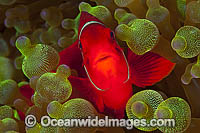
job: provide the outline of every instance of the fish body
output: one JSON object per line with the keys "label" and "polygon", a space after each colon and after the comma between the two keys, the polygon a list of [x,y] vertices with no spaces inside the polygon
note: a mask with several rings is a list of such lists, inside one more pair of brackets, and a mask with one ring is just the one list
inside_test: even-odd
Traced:
{"label": "fish body", "polygon": [[143,55],[135,55],[132,51],[128,50],[128,54],[125,55],[121,47],[118,45],[113,31],[105,26],[102,22],[95,17],[86,12],[81,12],[79,28],[79,33],[78,40],[73,44],[69,47],[60,52],[60,64],[65,64],[78,71],[79,77],[70,76],[69,80],[71,81],[73,88],[72,97],[81,97],[86,99],[91,102],[98,108],[99,112],[103,112],[107,109],[115,114],[114,116],[119,117],[123,117],[126,104],[128,100],[132,94],[132,83],[140,87],[150,86],[156,83],[168,75],[172,71],[175,64],[156,54],[149,52]]}

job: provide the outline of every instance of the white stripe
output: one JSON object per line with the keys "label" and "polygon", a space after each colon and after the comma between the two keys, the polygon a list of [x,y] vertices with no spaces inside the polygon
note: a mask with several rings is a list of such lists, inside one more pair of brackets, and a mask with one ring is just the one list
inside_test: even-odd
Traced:
{"label": "white stripe", "polygon": [[104,24],[97,21],[90,21],[86,23],[85,24],[82,28],[79,34],[79,40],[80,42],[81,35],[83,31],[88,25],[93,24],[100,24],[104,26]]}
{"label": "white stripe", "polygon": [[105,90],[101,89],[95,85],[95,84],[90,77],[90,76],[85,65],[84,66],[85,70],[88,77],[90,81],[94,86],[97,90],[104,91],[108,90],[110,88],[108,88]]}
{"label": "white stripe", "polygon": [[122,53],[126,62],[128,74],[128,75],[127,79],[122,83],[125,83],[129,80],[130,76],[129,65],[125,55],[123,51],[122,52]]}

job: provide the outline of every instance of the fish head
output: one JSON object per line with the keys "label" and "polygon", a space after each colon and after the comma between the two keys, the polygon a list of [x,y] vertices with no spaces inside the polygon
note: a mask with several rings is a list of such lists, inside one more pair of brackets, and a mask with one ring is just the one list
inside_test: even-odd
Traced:
{"label": "fish head", "polygon": [[122,84],[126,83],[129,79],[129,66],[123,51],[117,43],[114,32],[110,29],[105,26],[102,22],[93,16],[86,12],[81,12],[79,31],[79,47],[81,51],[83,59],[84,67],[88,76],[88,77],[93,85],[94,85],[96,89],[104,91],[109,89],[118,87]]}

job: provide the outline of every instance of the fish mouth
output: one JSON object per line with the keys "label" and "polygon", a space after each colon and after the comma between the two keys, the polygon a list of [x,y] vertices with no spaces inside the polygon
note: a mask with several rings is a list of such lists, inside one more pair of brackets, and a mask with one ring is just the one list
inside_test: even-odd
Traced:
{"label": "fish mouth", "polygon": [[103,55],[99,57],[96,61],[96,63],[103,61],[109,58],[111,58],[111,56],[109,55]]}

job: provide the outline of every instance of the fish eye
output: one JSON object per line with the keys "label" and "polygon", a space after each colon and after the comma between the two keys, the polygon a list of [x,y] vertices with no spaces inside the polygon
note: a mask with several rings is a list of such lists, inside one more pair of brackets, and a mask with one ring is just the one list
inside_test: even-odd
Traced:
{"label": "fish eye", "polygon": [[114,41],[115,37],[114,32],[112,30],[110,33],[110,36]]}
{"label": "fish eye", "polygon": [[80,41],[79,42],[79,48],[82,49],[82,45]]}
{"label": "fish eye", "polygon": [[118,48],[116,46],[115,50],[119,53],[123,52]]}

